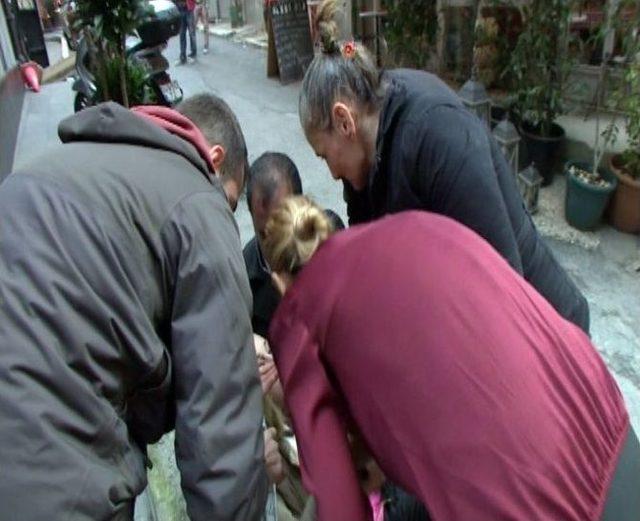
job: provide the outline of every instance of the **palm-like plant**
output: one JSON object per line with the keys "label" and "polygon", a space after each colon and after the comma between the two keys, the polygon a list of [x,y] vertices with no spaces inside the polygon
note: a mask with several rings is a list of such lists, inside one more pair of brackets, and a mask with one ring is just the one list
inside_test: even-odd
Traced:
{"label": "palm-like plant", "polygon": [[[128,80],[127,75],[126,38],[133,33],[148,17],[152,13],[152,9],[147,0],[78,0],[78,6],[76,24],[83,29],[85,37],[88,39],[99,82],[100,82],[104,99],[121,99],[124,106],[129,106]],[[115,62],[119,70],[119,96],[111,92],[107,72],[110,67],[110,62]]]}
{"label": "palm-like plant", "polygon": [[391,52],[395,60],[399,65],[423,68],[428,64],[430,56],[435,49],[438,27],[437,4],[436,0],[397,0],[393,2],[387,2],[388,8],[388,14],[384,29],[385,37]]}
{"label": "palm-like plant", "polygon": [[522,8],[524,28],[512,53],[509,73],[516,85],[515,100],[515,109],[522,121],[526,122],[542,136],[550,136],[555,118],[564,112],[563,98],[565,85],[573,64],[567,52],[569,33],[569,25],[572,0],[533,0]]}

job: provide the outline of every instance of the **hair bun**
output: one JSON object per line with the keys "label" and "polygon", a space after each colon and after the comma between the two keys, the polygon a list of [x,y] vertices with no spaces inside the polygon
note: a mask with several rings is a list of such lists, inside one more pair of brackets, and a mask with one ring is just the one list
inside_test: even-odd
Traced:
{"label": "hair bun", "polygon": [[321,243],[327,239],[333,231],[332,223],[321,208],[304,196],[287,197],[277,210],[273,212],[265,227],[264,254],[272,268],[276,271],[287,271],[293,273],[306,264]]}
{"label": "hair bun", "polygon": [[320,36],[320,40],[323,52],[330,55],[335,54],[340,54],[340,45],[338,39],[338,26],[335,18],[338,8],[336,0],[325,0],[319,7],[315,20],[316,30]]}
{"label": "hair bun", "polygon": [[294,233],[297,240],[302,241],[307,241],[314,240],[317,235],[323,232],[326,227],[326,219],[323,212],[314,207],[309,207],[299,214],[296,224],[295,225]]}

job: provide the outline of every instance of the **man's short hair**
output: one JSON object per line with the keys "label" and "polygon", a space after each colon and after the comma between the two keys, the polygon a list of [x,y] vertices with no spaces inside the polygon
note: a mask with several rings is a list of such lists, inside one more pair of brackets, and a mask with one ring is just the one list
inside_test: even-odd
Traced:
{"label": "man's short hair", "polygon": [[295,164],[286,154],[275,152],[265,152],[259,158],[254,161],[249,170],[246,192],[250,213],[252,210],[252,194],[257,188],[266,204],[270,204],[274,197],[279,186],[286,184],[293,195],[302,195],[302,182],[297,168]]}
{"label": "man's short hair", "polygon": [[238,121],[234,113],[225,101],[219,97],[208,93],[202,93],[190,97],[181,102],[175,109],[189,119],[200,129],[210,146],[221,145],[225,150],[225,158],[222,164],[220,175],[222,179],[231,178],[235,180],[240,188],[244,186],[248,168],[247,149],[244,137]]}

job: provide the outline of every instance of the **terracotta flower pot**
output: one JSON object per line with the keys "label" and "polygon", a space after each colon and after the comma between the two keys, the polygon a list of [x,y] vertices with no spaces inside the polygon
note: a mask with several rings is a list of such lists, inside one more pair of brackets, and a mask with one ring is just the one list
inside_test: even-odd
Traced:
{"label": "terracotta flower pot", "polygon": [[612,197],[609,216],[610,220],[614,227],[621,231],[629,233],[640,233],[640,179],[634,179],[623,171],[621,157],[618,155],[613,155],[610,160],[610,170],[615,174],[618,179],[618,186]]}

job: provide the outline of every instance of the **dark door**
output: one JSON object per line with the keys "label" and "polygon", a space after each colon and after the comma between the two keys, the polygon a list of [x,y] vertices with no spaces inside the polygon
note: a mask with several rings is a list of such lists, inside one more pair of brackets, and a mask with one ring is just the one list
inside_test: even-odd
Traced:
{"label": "dark door", "polygon": [[40,18],[35,0],[2,0],[4,4],[8,19],[8,23],[14,45],[16,55],[20,61],[32,60],[44,67],[49,66],[49,62]]}

